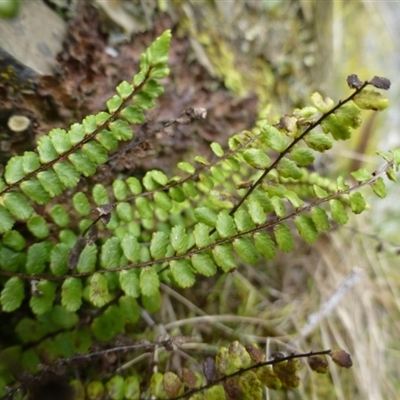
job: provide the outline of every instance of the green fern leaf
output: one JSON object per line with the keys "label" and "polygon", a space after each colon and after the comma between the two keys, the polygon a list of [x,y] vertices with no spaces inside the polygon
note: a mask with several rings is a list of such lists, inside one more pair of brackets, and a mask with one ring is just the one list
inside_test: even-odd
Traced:
{"label": "green fern leaf", "polygon": [[266,365],[256,370],[256,374],[261,383],[264,385],[268,388],[274,390],[279,390],[282,386],[282,384],[280,380],[274,373],[271,366],[270,365]]}
{"label": "green fern leaf", "polygon": [[49,170],[42,171],[37,174],[37,177],[39,181],[43,187],[49,194],[52,198],[62,193],[64,189],[64,186],[56,174],[52,171],[48,169]]}
{"label": "green fern leaf", "polygon": [[164,186],[168,183],[168,179],[167,175],[163,172],[159,170],[152,170],[151,172],[153,180],[159,184],[159,185]]}
{"label": "green fern leaf", "polygon": [[39,315],[43,314],[51,309],[55,299],[56,289],[56,283],[45,280],[41,280],[36,287],[37,294],[33,293],[30,299],[29,303],[32,310],[35,314]]}
{"label": "green fern leaf", "polygon": [[333,100],[329,97],[323,98],[321,94],[317,92],[314,92],[310,97],[311,102],[320,112],[325,113],[326,113],[331,110],[334,106],[335,105]]}
{"label": "green fern leaf", "polygon": [[204,224],[208,225],[212,227],[215,227],[216,222],[217,218],[217,213],[213,210],[211,208],[205,207],[199,207],[194,210],[194,215],[197,221]]}
{"label": "green fern leaf", "polygon": [[328,192],[319,186],[314,184],[313,186],[313,190],[315,194],[316,197],[320,199],[326,198],[328,196]]}
{"label": "green fern leaf", "polygon": [[136,324],[140,317],[140,309],[138,304],[135,298],[127,295],[125,296],[121,296],[118,302],[120,308],[124,316],[125,322],[125,323]]}
{"label": "green fern leaf", "polygon": [[189,239],[185,229],[182,225],[176,225],[172,227],[169,238],[171,244],[173,248],[177,254],[183,254],[188,250],[189,246]]}
{"label": "green fern leaf", "polygon": [[68,311],[73,312],[78,311],[82,303],[82,282],[80,278],[69,277],[65,279],[62,285],[61,292],[61,303]]}
{"label": "green fern leaf", "polygon": [[212,142],[210,145],[210,147],[214,154],[218,157],[223,157],[224,153],[224,151],[219,143],[215,142]]}
{"label": "green fern leaf", "polygon": [[195,225],[193,232],[194,239],[196,244],[197,248],[202,248],[208,246],[212,241],[212,240],[209,235],[210,229],[211,228],[207,225],[202,223],[199,223]]}
{"label": "green fern leaf", "polygon": [[20,269],[25,265],[26,261],[26,257],[24,253],[17,252],[11,249],[1,245],[0,250],[0,264],[2,270],[11,272],[15,272]]}
{"label": "green fern leaf", "polygon": [[389,105],[389,100],[380,93],[374,90],[365,89],[357,94],[353,99],[354,102],[359,108],[369,110],[378,110],[380,111],[386,109]]}
{"label": "green fern leaf", "polygon": [[133,86],[126,81],[122,81],[116,88],[116,90],[120,97],[124,100],[130,97],[132,94],[134,90]]}
{"label": "green fern leaf", "polygon": [[75,124],[72,124],[69,131],[68,130],[68,135],[72,145],[76,145],[80,143],[85,137],[85,131],[83,125],[78,123],[73,123]]}
{"label": "green fern leaf", "polygon": [[57,153],[59,155],[63,154],[67,152],[72,148],[72,144],[70,138],[67,133],[64,129],[56,128],[50,131],[48,135],[51,141],[53,146]]}
{"label": "green fern leaf", "polygon": [[212,178],[207,174],[204,173],[200,173],[199,176],[200,185],[199,183],[199,189],[206,193],[211,189],[214,187],[214,182]]}
{"label": "green fern leaf", "polygon": [[101,184],[95,184],[92,191],[93,200],[97,206],[100,206],[109,204],[109,199],[107,189]]}
{"label": "green fern leaf", "polygon": [[210,277],[215,275],[217,271],[217,268],[213,260],[210,256],[209,254],[203,252],[203,253],[194,254],[191,259],[193,267],[196,271],[198,273],[207,277]]}
{"label": "green fern leaf", "polygon": [[280,161],[277,167],[277,170],[283,178],[291,178],[296,180],[301,179],[303,175],[303,171],[297,166],[295,162],[284,157]]}
{"label": "green fern leaf", "polygon": [[76,268],[79,273],[86,273],[94,271],[96,266],[97,260],[97,254],[98,250],[96,246],[97,245],[91,245],[87,244],[84,248],[80,254],[78,261],[76,265]]}
{"label": "green fern leaf", "polygon": [[128,399],[132,400],[140,398],[140,384],[139,379],[136,375],[132,375],[125,378],[125,398]]}
{"label": "green fern leaf", "polygon": [[127,270],[125,271],[121,271],[119,274],[119,280],[121,288],[125,293],[128,297],[129,296],[136,298],[139,297],[140,293],[140,289],[139,278],[137,272],[133,270]]}
{"label": "green fern leaf", "polygon": [[141,296],[142,303],[145,309],[150,312],[156,312],[160,310],[162,302],[161,292],[158,290],[151,295],[152,296],[147,296],[143,294]]}
{"label": "green fern leaf", "polygon": [[243,394],[244,398],[248,399],[257,400],[263,400],[263,392],[262,385],[256,374],[252,371],[247,371],[239,376],[238,385],[241,390]]}
{"label": "green fern leaf", "polygon": [[112,190],[113,188],[114,195],[117,201],[121,201],[125,200],[128,194],[127,186],[125,182],[124,181],[120,179],[116,179],[112,184]]}
{"label": "green fern leaf", "polygon": [[346,182],[344,177],[340,175],[339,175],[336,180],[337,191],[344,191],[350,188],[350,187]]}
{"label": "green fern leaf", "polygon": [[133,195],[137,195],[141,194],[143,190],[140,182],[137,178],[133,177],[129,177],[126,181],[130,191],[131,191]]}
{"label": "green fern leaf", "polygon": [[274,259],[276,254],[275,248],[275,244],[271,238],[267,233],[263,232],[256,232],[254,235],[254,243],[257,250],[261,255],[267,259]]}
{"label": "green fern leaf", "polygon": [[237,268],[237,264],[233,254],[232,244],[222,244],[224,245],[219,245],[213,248],[212,251],[213,257],[215,262],[224,272],[228,272],[236,268]]}
{"label": "green fern leaf", "polygon": [[164,93],[164,87],[158,82],[154,79],[149,79],[146,83],[143,88],[143,91],[147,94],[152,98],[154,98],[158,97]]}
{"label": "green fern leaf", "polygon": [[25,174],[28,174],[36,170],[41,166],[39,158],[36,153],[29,151],[28,152],[24,152],[24,154],[22,158],[22,162],[23,170]]}
{"label": "green fern leaf", "polygon": [[114,375],[106,384],[107,396],[112,400],[121,400],[125,399],[124,392],[125,394],[125,382],[123,377],[119,375]]}
{"label": "green fern leaf", "polygon": [[196,280],[190,262],[181,258],[180,260],[174,260],[170,262],[170,268],[172,276],[175,281],[179,287],[183,288],[187,288],[193,286]]}
{"label": "green fern leaf", "polygon": [[312,149],[319,152],[323,152],[332,148],[333,143],[331,139],[325,134],[321,133],[311,132],[304,137],[304,140],[307,146]]}
{"label": "green fern leaf", "polygon": [[109,99],[106,103],[108,111],[112,114],[113,114],[119,109],[123,102],[123,100],[120,96],[116,95],[113,96],[113,97]]}
{"label": "green fern leaf", "polygon": [[79,172],[83,174],[87,177],[93,175],[96,171],[96,164],[91,161],[81,149],[78,149],[72,153],[68,155],[68,159],[73,165],[76,169]]}
{"label": "green fern leaf", "polygon": [[217,190],[211,190],[209,194],[209,199],[212,204],[216,207],[220,208],[229,209],[233,208],[236,201],[236,200],[230,193]]}
{"label": "green fern leaf", "polygon": [[167,212],[170,211],[173,205],[172,201],[166,192],[155,192],[153,196],[155,204],[163,210]]}
{"label": "green fern leaf", "polygon": [[317,228],[318,229],[322,231],[326,231],[330,229],[329,217],[328,216],[325,210],[317,206],[313,207],[310,213],[312,219],[314,223]]}
{"label": "green fern leaf", "polygon": [[69,246],[63,243],[58,243],[51,249],[50,256],[50,268],[53,274],[57,276],[61,276],[67,273],[68,269],[68,265],[67,262],[70,250]]}
{"label": "green fern leaf", "polygon": [[265,123],[260,127],[263,140],[264,140],[268,147],[277,152],[282,153],[286,149],[288,145],[288,138],[277,129],[271,125]]}
{"label": "green fern leaf", "polygon": [[106,148],[105,148],[100,144],[95,141],[92,140],[82,146],[83,153],[87,156],[90,161],[96,164],[102,164],[106,162],[108,158],[108,154]]}
{"label": "green fern leaf", "polygon": [[276,243],[277,243],[280,250],[287,253],[291,252],[293,249],[293,238],[290,229],[287,225],[283,224],[280,224],[274,228],[274,232]]}
{"label": "green fern leaf", "polygon": [[167,394],[168,398],[175,398],[182,395],[184,391],[184,386],[180,378],[174,373],[170,371],[168,371],[164,374],[162,384]]}
{"label": "green fern leaf", "polygon": [[236,239],[233,242],[233,247],[236,252],[241,259],[246,263],[251,264],[256,264],[259,258],[259,254],[257,250],[251,240],[247,237],[241,237]]}
{"label": "green fern leaf", "polygon": [[133,100],[134,103],[138,105],[141,109],[146,110],[150,109],[154,107],[156,103],[153,99],[154,98],[144,91],[139,91],[135,96]]}
{"label": "green fern leaf", "polygon": [[352,192],[349,197],[350,199],[350,205],[353,213],[358,214],[362,213],[365,209],[367,205],[361,193],[357,192]]}
{"label": "green fern leaf", "polygon": [[133,134],[132,130],[128,122],[121,120],[115,120],[109,124],[109,128],[110,130],[118,140],[129,140],[132,138]]}
{"label": "green fern leaf", "polygon": [[140,124],[144,122],[145,118],[145,116],[142,110],[138,107],[133,105],[130,105],[126,107],[121,111],[121,116],[126,119],[128,123],[133,124]]}
{"label": "green fern leaf", "polygon": [[95,140],[99,142],[106,150],[111,151],[117,149],[118,145],[118,141],[117,139],[111,131],[103,129],[96,135]]}
{"label": "green fern leaf", "polygon": [[91,325],[91,329],[94,335],[98,340],[103,341],[108,341],[112,340],[115,336],[123,331],[125,320],[121,310],[117,305],[113,304],[108,307],[100,316],[94,319]]}
{"label": "green fern leaf", "polygon": [[239,209],[239,210],[235,212],[234,217],[235,224],[239,232],[244,232],[248,231],[252,229],[256,226],[249,213],[242,209]]}
{"label": "green fern leaf", "polygon": [[81,192],[77,192],[79,193],[75,193],[72,199],[72,204],[75,210],[82,216],[86,216],[90,214],[92,210],[89,202],[85,194]]}
{"label": "green fern leaf", "polygon": [[300,235],[305,241],[309,243],[313,243],[317,240],[318,236],[318,232],[316,227],[312,219],[309,217],[305,215],[297,215],[294,220],[296,227],[297,228]]}
{"label": "green fern leaf", "polygon": [[[5,233],[3,237],[3,244],[9,248],[14,250],[16,251],[20,251],[24,249],[26,245],[26,241],[24,237],[22,236],[20,232],[13,230]],[[1,220],[0,223],[1,225]]]}
{"label": "green fern leaf", "polygon": [[223,210],[218,214],[216,222],[216,227],[217,231],[222,238],[226,238],[234,236],[237,233],[235,224],[233,219],[228,213],[228,212]]}
{"label": "green fern leaf", "polygon": [[[137,87],[142,84],[145,80],[146,78],[146,74],[148,70],[148,65],[147,58],[144,53],[141,56],[141,61],[140,65],[141,71],[136,74],[135,75],[133,78],[133,84]],[[145,60],[146,66],[144,66],[143,60]],[[158,77],[154,76],[152,77],[158,79]],[[162,67],[167,67],[163,65],[162,65]]]}
{"label": "green fern leaf", "polygon": [[43,239],[47,237],[49,235],[50,231],[45,219],[41,216],[37,215],[33,215],[27,222],[27,226],[29,230],[33,235],[39,239]]}
{"label": "green fern leaf", "polygon": [[167,394],[164,388],[163,383],[163,374],[159,372],[154,372],[150,379],[150,388],[149,386],[150,392],[152,397],[158,399],[168,399],[169,396]]}
{"label": "green fern leaf", "polygon": [[179,203],[183,203],[186,199],[185,193],[183,191],[179,186],[175,186],[170,189],[169,189],[168,193],[171,198],[172,199]]}
{"label": "green fern leaf", "polygon": [[333,199],[329,201],[330,211],[331,209],[331,215],[334,220],[341,225],[347,224],[348,220],[348,216],[344,207],[344,206],[340,200],[336,199]]}
{"label": "green fern leaf", "polygon": [[83,119],[82,123],[85,135],[85,136],[89,135],[94,132],[95,132],[98,126],[96,116],[94,115],[88,115]]}
{"label": "green fern leaf", "polygon": [[149,200],[145,197],[139,197],[135,199],[135,203],[137,210],[139,214],[142,219],[152,219],[153,217],[153,213]]}
{"label": "green fern leaf", "polygon": [[119,267],[122,254],[120,243],[120,239],[117,237],[112,237],[107,239],[101,248],[101,252],[100,261],[102,267],[107,269]]}
{"label": "green fern leaf", "polygon": [[132,262],[138,262],[140,259],[140,246],[134,234],[126,233],[123,237],[121,241],[121,247],[123,251],[123,253],[128,260]]}
{"label": "green fern leaf", "polygon": [[150,267],[144,267],[140,273],[140,288],[142,295],[150,297],[159,293],[159,288],[160,284],[158,275],[154,268]]}
{"label": "green fern leaf", "polygon": [[[153,66],[150,72],[150,77],[156,79],[161,79],[169,75],[170,71],[167,65],[162,64],[158,64],[154,66]],[[136,84],[136,79],[135,82]]]}
{"label": "green fern leaf", "polygon": [[110,299],[108,288],[108,283],[106,278],[103,274],[95,273],[90,277],[89,282],[89,299],[92,304],[97,307],[101,307],[105,305]]}
{"label": "green fern leaf", "polygon": [[218,400],[226,398],[226,394],[224,388],[221,384],[219,384],[214,386],[204,391],[204,395],[207,400]]}
{"label": "green fern leaf", "polygon": [[289,200],[289,201],[296,210],[304,205],[304,203],[295,192],[291,190],[287,190],[284,195],[285,198]]}
{"label": "green fern leaf", "polygon": [[251,200],[247,203],[248,207],[249,214],[251,218],[256,225],[261,225],[265,223],[267,219],[267,216],[261,204],[253,198],[253,200]]}
{"label": "green fern leaf", "polygon": [[41,163],[44,164],[48,163],[54,160],[58,157],[58,154],[56,150],[53,145],[50,137],[46,135],[42,135],[39,139],[37,143],[37,149]]}
{"label": "green fern leaf", "polygon": [[373,191],[377,196],[381,198],[385,198],[387,194],[387,193],[383,178],[381,177],[380,177],[376,179],[371,186]]}
{"label": "green fern leaf", "polygon": [[306,148],[302,147],[295,147],[291,150],[290,155],[293,161],[302,166],[305,166],[313,163],[315,159],[314,153],[310,150]]}
{"label": "green fern leaf", "polygon": [[37,275],[41,274],[45,270],[46,264],[49,261],[50,253],[52,245],[46,241],[41,241],[43,242],[35,243],[30,246],[27,253],[26,270],[28,274]]}
{"label": "green fern leaf", "polygon": [[68,188],[72,188],[76,186],[78,183],[80,179],[80,175],[76,168],[72,165],[70,163],[64,162],[60,162],[53,165],[53,168],[57,176],[63,185]]}
{"label": "green fern leaf", "polygon": [[356,179],[359,182],[364,182],[368,181],[371,177],[371,173],[366,170],[366,169],[363,168],[356,171],[351,172],[351,174],[355,180]]}
{"label": "green fern leaf", "polygon": [[191,181],[187,181],[183,183],[182,187],[184,192],[187,197],[192,198],[192,199],[197,197],[198,193],[197,188],[196,190],[195,184]]}
{"label": "green fern leaf", "polygon": [[142,180],[143,185],[147,191],[152,191],[156,189],[159,186],[155,180],[154,182],[151,171],[147,171]]}
{"label": "green fern leaf", "polygon": [[68,310],[64,306],[58,305],[54,305],[51,310],[49,314],[52,321],[58,328],[66,330],[73,328],[78,322],[79,318],[77,314]]}
{"label": "green fern leaf", "polygon": [[271,203],[274,208],[276,214],[278,218],[281,218],[285,216],[286,214],[286,209],[283,201],[280,197],[276,196],[273,196],[271,199]]}
{"label": "green fern leaf", "polygon": [[35,178],[31,178],[28,180],[26,180],[22,182],[20,186],[22,191],[30,198],[37,203],[41,205],[46,204],[50,201],[50,196],[46,190],[45,192],[45,190],[39,181]]}
{"label": "green fern leaf", "polygon": [[92,381],[88,383],[86,387],[86,391],[87,395],[90,400],[99,399],[103,399],[105,396],[105,389],[102,382],[98,381]]}
{"label": "green fern leaf", "polygon": [[[149,64],[152,65],[162,64],[166,64],[168,60],[168,53],[170,45],[172,35],[170,30],[165,30],[163,34],[154,41],[146,50],[145,54]],[[142,70],[142,63],[141,68]]]}
{"label": "green fern leaf", "polygon": [[22,179],[25,175],[25,173],[23,167],[23,157],[19,156],[17,156],[10,159],[5,167],[5,172],[4,177],[7,184],[12,184]]}
{"label": "green fern leaf", "polygon": [[25,296],[24,289],[24,283],[22,279],[18,277],[11,277],[5,284],[3,289],[1,292],[0,300],[3,313],[4,312],[11,312],[19,308]]}
{"label": "green fern leaf", "polygon": [[159,231],[153,233],[152,238],[150,244],[150,252],[152,257],[157,260],[158,259],[164,258],[166,254],[169,242],[169,240],[168,236],[165,232]]}
{"label": "green fern leaf", "polygon": [[133,210],[130,203],[126,202],[122,202],[118,204],[117,203],[116,210],[117,214],[120,220],[125,222],[129,222],[133,220],[134,219]]}
{"label": "green fern leaf", "polygon": [[205,165],[210,165],[210,162],[205,158],[201,156],[196,156],[195,155],[194,160],[200,164]]}
{"label": "green fern leaf", "polygon": [[185,172],[189,174],[194,174],[195,172],[195,167],[189,163],[187,162],[179,162],[177,165],[178,168],[184,172]]}
{"label": "green fern leaf", "polygon": [[48,328],[43,324],[33,319],[25,317],[25,318],[21,319],[16,326],[15,332],[23,343],[37,342],[45,336],[48,332]]}
{"label": "green fern leaf", "polygon": [[210,170],[213,180],[217,183],[222,184],[227,181],[226,180],[227,177],[225,172],[220,165],[213,165],[215,166],[211,166]]}
{"label": "green fern leaf", "polygon": [[254,200],[261,205],[264,210],[266,213],[274,211],[270,198],[267,193],[262,190],[256,189],[251,194],[249,198],[249,200]]}
{"label": "green fern leaf", "polygon": [[265,152],[260,149],[256,149],[255,148],[251,149],[248,149],[244,151],[243,156],[245,160],[248,164],[254,168],[259,169],[266,169],[270,166],[271,162],[270,158],[265,154]]}
{"label": "green fern leaf", "polygon": [[332,137],[336,140],[348,140],[351,136],[351,132],[350,127],[345,125],[340,122],[335,114],[331,114],[321,122],[321,127],[325,133],[331,133]]}
{"label": "green fern leaf", "polygon": [[31,216],[33,212],[33,208],[26,197],[22,193],[14,191],[10,191],[3,196],[3,203],[5,207],[9,210],[14,217],[23,220],[27,220]]}
{"label": "green fern leaf", "polygon": [[219,348],[215,358],[215,365],[219,373],[224,376],[229,375],[236,372],[238,369],[231,361],[230,353],[228,348],[222,346],[222,347]]}

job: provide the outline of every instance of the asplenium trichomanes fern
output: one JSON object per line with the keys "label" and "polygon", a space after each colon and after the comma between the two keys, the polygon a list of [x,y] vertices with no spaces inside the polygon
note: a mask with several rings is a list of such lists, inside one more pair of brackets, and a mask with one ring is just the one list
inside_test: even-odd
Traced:
{"label": "asplenium trichomanes fern", "polygon": [[[352,185],[341,175],[334,181],[310,172],[316,154],[328,151],[335,141],[349,139],[352,130],[360,126],[362,109],[382,110],[388,102],[376,89],[388,89],[390,84],[384,77],[362,82],[355,75],[348,77],[348,84],[354,91],[349,97],[335,105],[332,100],[315,93],[311,97],[312,106],[296,110],[276,123],[261,121],[252,129],[231,137],[226,150],[216,143],[211,144],[212,156],[208,159],[197,155],[192,163],[182,162],[177,165],[183,174],[171,177],[159,170],[149,170],[141,180],[134,176],[117,176],[109,188],[98,182],[87,190],[77,190],[82,176],[89,177],[96,174],[98,166],[107,162],[110,152],[117,149],[119,142],[132,139],[132,125],[145,122],[145,111],[155,105],[155,99],[164,92],[159,80],[169,73],[167,56],[171,35],[167,30],[141,56],[140,69],[131,83],[123,82],[117,87],[117,94],[107,102],[108,111],[88,116],[80,123],[73,124],[69,130],[55,129],[39,138],[36,149],[10,159],[0,180],[0,230],[1,234],[0,263],[2,314],[19,315],[9,319],[8,331],[18,339],[6,344],[0,355],[0,386],[18,385],[21,369],[36,375],[40,363],[52,364],[58,359],[72,359],[76,353],[87,353],[94,343],[110,341],[124,331],[126,324],[136,324],[140,317],[139,306],[153,313],[161,307],[160,282],[185,288],[195,285],[199,276],[211,277],[220,270],[226,274],[244,263],[257,263],[260,258],[273,259],[277,251],[290,252],[293,247],[294,229],[308,243],[316,242],[320,232],[330,229],[332,223],[346,224],[349,210],[357,215],[365,210],[366,203],[359,189],[369,185],[380,198],[385,196],[384,174],[393,180],[400,159],[398,151],[382,154],[386,162],[380,170],[371,173],[363,169],[352,173]],[[177,398],[189,384],[172,373],[153,375],[151,384],[136,379],[137,389],[150,386],[149,393],[162,398]],[[273,381],[270,387],[278,388],[285,379],[268,369],[268,379],[251,375],[242,379],[241,396],[257,399],[259,394],[246,394],[245,383],[252,379],[252,387]],[[221,378],[262,360],[252,359],[250,350],[245,362],[222,371],[218,362],[228,350],[217,358],[217,369]],[[59,200],[61,195],[71,197],[71,205]],[[221,386],[209,384],[209,388],[219,393]],[[202,110],[192,110],[193,115],[204,116]],[[124,384],[124,379],[117,377],[115,384]],[[8,391],[3,387],[0,394],[5,395]]]}

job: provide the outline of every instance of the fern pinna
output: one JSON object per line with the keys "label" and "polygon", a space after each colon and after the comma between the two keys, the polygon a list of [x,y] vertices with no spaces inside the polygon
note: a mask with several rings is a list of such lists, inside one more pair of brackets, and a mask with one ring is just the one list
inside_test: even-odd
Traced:
{"label": "fern pinna", "polygon": [[[362,109],[381,110],[387,107],[389,101],[375,89],[389,89],[390,81],[377,77],[364,82],[354,75],[348,77],[348,84],[353,91],[349,97],[337,104],[315,92],[311,97],[312,105],[299,109],[275,122],[260,120],[252,130],[239,133],[231,138],[226,149],[217,143],[212,143],[210,157],[195,156],[192,163],[182,162],[177,165],[180,174],[168,177],[162,170],[149,170],[141,180],[134,176],[118,175],[109,188],[98,182],[91,186],[79,185],[81,178],[95,176],[99,165],[107,163],[110,153],[118,148],[119,142],[132,140],[132,125],[145,123],[146,111],[155,105],[155,99],[164,92],[160,80],[170,73],[167,64],[171,33],[167,30],[141,55],[140,70],[133,78],[132,83],[122,82],[116,89],[118,93],[107,102],[108,111],[88,116],[80,123],[73,124],[69,130],[55,129],[39,138],[36,149],[10,159],[0,180],[0,244],[1,312],[8,324],[0,355],[0,393],[2,397],[24,398],[31,384],[49,374],[73,366],[78,362],[107,354],[110,350],[93,351],[93,346],[110,342],[138,322],[143,314],[159,311],[162,301],[160,284],[188,288],[195,285],[200,276],[211,277],[218,273],[227,273],[247,263],[255,264],[261,259],[274,259],[278,251],[291,252],[296,231],[308,243],[314,243],[321,232],[329,230],[333,224],[346,224],[349,212],[360,214],[367,205],[359,189],[368,185],[378,197],[385,197],[384,176],[394,181],[400,158],[399,150],[381,154],[386,162],[380,169],[371,173],[363,169],[353,172],[351,180],[339,175],[336,181],[319,175],[311,170],[316,154],[328,151],[335,141],[349,139],[352,130],[360,127]],[[341,366],[350,367],[352,362],[342,350],[327,350],[319,353],[293,354],[266,361],[264,353],[252,344],[243,345],[236,341],[204,360],[202,373],[184,367],[179,376],[171,371],[154,371],[150,378],[134,368],[107,378],[90,379],[84,376],[71,381],[77,399],[111,398],[115,399],[164,398],[218,399],[222,398],[261,399],[263,386],[275,389],[298,386],[298,358],[305,357],[316,372],[326,372],[327,364],[323,356],[328,355]],[[179,340],[168,339],[110,348],[113,353],[164,347],[168,352],[179,346]],[[185,112],[188,118],[205,118],[206,110],[196,109]],[[134,328],[128,335],[135,340]]]}

